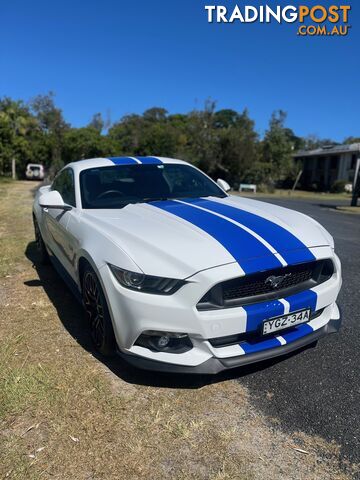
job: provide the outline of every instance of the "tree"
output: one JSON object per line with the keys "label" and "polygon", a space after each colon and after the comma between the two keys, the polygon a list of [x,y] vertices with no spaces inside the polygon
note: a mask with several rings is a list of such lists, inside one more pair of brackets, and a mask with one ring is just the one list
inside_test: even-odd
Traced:
{"label": "tree", "polygon": [[100,134],[104,128],[105,124],[104,119],[103,121],[102,115],[101,113],[97,113],[95,114],[94,114],[88,126],[93,128],[99,132]]}
{"label": "tree", "polygon": [[[84,158],[125,155],[132,156],[152,155],[182,158],[198,166],[215,179],[221,177],[233,184],[242,182],[249,183],[265,183],[274,184],[292,178],[296,173],[292,155],[293,151],[305,148],[313,148],[334,142],[312,136],[305,139],[299,137],[285,125],[286,113],[280,110],[273,113],[263,141],[259,141],[254,122],[246,109],[242,112],[229,109],[216,110],[216,102],[208,98],[203,107],[186,114],[169,114],[165,108],[153,107],[147,110],[141,115],[135,114],[127,115],[111,126],[106,134],[101,133],[110,126],[110,122],[105,124],[101,113],[95,113],[87,126],[82,128],[72,128],[65,122],[61,110],[55,105],[54,94],[38,95],[28,104],[6,98],[0,99],[0,174],[10,172],[12,158],[16,159],[19,173],[24,172],[27,162],[41,163],[50,168],[50,174],[54,175],[63,164]],[[360,139],[349,137],[346,141],[350,143]]]}
{"label": "tree", "polygon": [[238,113],[238,112],[235,111],[230,109],[223,109],[216,112],[215,111],[214,118],[214,127],[216,128],[225,129],[229,129],[236,126],[238,122],[240,117]]}
{"label": "tree", "polygon": [[284,126],[287,115],[284,111],[278,110],[272,114],[269,125],[269,129],[266,131],[263,143],[263,161],[270,166],[269,173],[269,183],[273,183],[278,180],[283,179],[291,172],[293,163],[292,160],[292,156],[295,146],[292,140],[292,132]]}
{"label": "tree", "polygon": [[204,110],[195,110],[189,114],[186,128],[188,140],[187,151],[187,160],[191,161],[197,165],[207,173],[211,175],[219,167],[220,146],[218,141],[219,135],[215,128],[215,114],[216,102],[210,99],[205,101]]}
{"label": "tree", "polygon": [[6,97],[0,100],[0,174],[9,174],[11,171],[11,163],[14,158],[16,162],[17,175],[22,176],[24,173],[26,164],[34,160],[34,150],[35,140],[41,133],[37,121],[31,114],[28,107],[21,101],[14,101]]}
{"label": "tree", "polygon": [[68,129],[64,134],[63,139],[62,150],[64,163],[67,163],[82,159],[91,158],[113,156],[117,154],[117,150],[116,147],[109,137],[100,135],[102,134],[95,128],[91,126],[82,128],[75,129],[77,128]]}
{"label": "tree", "polygon": [[[242,179],[251,166],[255,164],[258,160],[258,135],[254,128],[254,123],[250,118],[246,109],[240,114],[230,110],[220,111],[215,114],[218,129],[219,125],[218,119],[221,118],[221,130],[219,133],[220,157],[219,165],[221,165],[225,179],[232,183],[240,183]],[[219,170],[216,175],[221,177],[221,170]]]}
{"label": "tree", "polygon": [[110,128],[109,132],[109,136],[117,147],[119,152],[126,155],[146,155],[169,156],[175,155],[177,147],[177,132],[167,117],[167,110],[155,107],[145,111],[143,115],[129,115],[124,117]]}
{"label": "tree", "polygon": [[143,123],[143,118],[139,115],[133,114],[125,116],[111,127],[108,134],[111,140],[117,145],[118,153],[126,155],[135,155],[139,154],[139,148]]}
{"label": "tree", "polygon": [[345,138],[343,142],[345,144],[347,144],[360,143],[360,137],[354,137],[350,136],[350,137]]}
{"label": "tree", "polygon": [[338,143],[331,139],[327,138],[322,139],[318,137],[318,136],[314,134],[311,134],[306,137],[301,139],[302,141],[302,148],[305,150],[312,150],[324,147],[324,146],[333,145],[338,145]]}
{"label": "tree", "polygon": [[42,130],[45,135],[47,144],[49,148],[51,157],[49,161],[45,163],[50,165],[50,174],[53,175],[65,164],[62,158],[62,149],[64,133],[69,129],[69,125],[64,120],[61,109],[56,107],[54,101],[54,92],[50,92],[46,95],[39,95],[32,100],[30,104],[33,112],[34,112]]}
{"label": "tree", "polygon": [[158,122],[165,121],[168,113],[166,109],[157,107],[154,107],[147,110],[143,113],[143,117],[145,121],[146,120],[153,122]]}

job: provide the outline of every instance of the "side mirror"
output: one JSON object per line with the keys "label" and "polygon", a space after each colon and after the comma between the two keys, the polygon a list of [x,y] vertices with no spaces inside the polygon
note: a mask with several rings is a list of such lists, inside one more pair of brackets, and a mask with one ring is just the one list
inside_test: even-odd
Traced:
{"label": "side mirror", "polygon": [[217,182],[218,186],[226,192],[230,191],[231,189],[230,185],[224,180],[222,179],[217,179]]}
{"label": "side mirror", "polygon": [[65,211],[70,210],[73,208],[69,205],[65,204],[59,192],[54,190],[53,191],[49,191],[43,194],[39,197],[39,204],[42,208],[55,209],[60,209]]}

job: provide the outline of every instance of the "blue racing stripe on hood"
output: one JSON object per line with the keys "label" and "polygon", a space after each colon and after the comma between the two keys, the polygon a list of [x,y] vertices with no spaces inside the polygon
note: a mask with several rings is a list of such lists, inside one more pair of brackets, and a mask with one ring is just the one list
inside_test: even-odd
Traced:
{"label": "blue racing stripe on hood", "polygon": [[157,165],[162,164],[164,163],[159,159],[155,157],[135,157],[143,164],[153,164]]}
{"label": "blue racing stripe on hood", "polygon": [[116,165],[129,165],[138,164],[134,158],[128,157],[106,157],[110,160]]}
{"label": "blue racing stripe on hood", "polygon": [[276,268],[282,266],[279,260],[258,240],[252,235],[241,228],[226,220],[212,214],[188,205],[169,200],[169,201],[150,202],[152,205],[187,221],[204,231],[220,243],[233,257],[239,264],[246,274],[268,269]]}
{"label": "blue racing stripe on hood", "polygon": [[289,231],[277,224],[256,214],[251,213],[240,208],[226,204],[205,199],[185,199],[186,203],[197,205],[227,217],[242,224],[256,233],[270,244],[284,259],[289,264],[293,264],[315,260],[314,256],[305,244],[304,244]]}

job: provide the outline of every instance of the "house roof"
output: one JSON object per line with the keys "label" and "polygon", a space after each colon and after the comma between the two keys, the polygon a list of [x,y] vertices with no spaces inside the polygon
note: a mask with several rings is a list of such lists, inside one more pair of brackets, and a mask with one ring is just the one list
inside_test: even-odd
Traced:
{"label": "house roof", "polygon": [[296,152],[293,156],[295,158],[303,157],[324,156],[335,155],[345,153],[360,153],[360,143],[353,143],[355,144],[350,144],[331,146],[325,146],[317,149],[311,150],[305,150]]}

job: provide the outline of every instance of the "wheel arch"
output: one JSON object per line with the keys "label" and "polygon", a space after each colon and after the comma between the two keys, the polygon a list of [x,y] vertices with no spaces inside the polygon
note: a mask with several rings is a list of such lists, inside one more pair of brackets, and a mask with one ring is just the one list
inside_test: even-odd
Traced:
{"label": "wheel arch", "polygon": [[78,284],[81,294],[82,292],[82,277],[86,267],[89,266],[95,273],[99,281],[105,298],[112,323],[114,330],[115,330],[114,312],[113,311],[111,301],[110,301],[107,289],[105,287],[103,279],[101,273],[101,269],[105,267],[106,269],[105,263],[98,269],[94,261],[88,252],[83,250],[79,255],[77,263],[77,268]]}
{"label": "wheel arch", "polygon": [[82,290],[82,277],[86,266],[90,266],[90,267],[96,274],[101,284],[102,284],[101,276],[95,262],[87,251],[81,251],[79,254],[77,262],[77,276],[78,284],[81,290]]}

